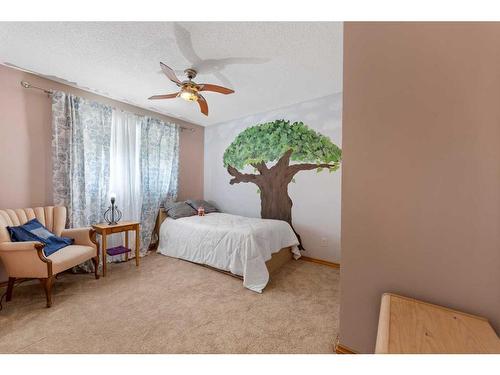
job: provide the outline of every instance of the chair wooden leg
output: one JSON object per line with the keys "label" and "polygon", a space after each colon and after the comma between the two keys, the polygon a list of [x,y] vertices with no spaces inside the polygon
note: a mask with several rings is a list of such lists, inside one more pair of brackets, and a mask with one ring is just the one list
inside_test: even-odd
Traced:
{"label": "chair wooden leg", "polygon": [[7,290],[6,295],[6,300],[8,303],[10,300],[11,302],[14,285],[16,278],[14,277],[9,277],[8,282]]}
{"label": "chair wooden leg", "polygon": [[46,303],[47,308],[50,308],[52,304],[52,289],[54,278],[54,276],[51,276],[51,277],[39,279],[44,289],[46,297],[47,305]]}
{"label": "chair wooden leg", "polygon": [[99,269],[98,271],[99,265],[99,255],[95,256],[97,257],[92,258],[92,261],[94,265],[95,271],[95,279],[99,279]]}

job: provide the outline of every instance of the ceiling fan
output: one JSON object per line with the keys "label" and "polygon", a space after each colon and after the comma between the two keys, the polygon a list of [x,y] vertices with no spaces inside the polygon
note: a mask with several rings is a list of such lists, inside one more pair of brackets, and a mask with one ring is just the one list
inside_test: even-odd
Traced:
{"label": "ceiling fan", "polygon": [[180,91],[176,93],[160,95],[155,95],[147,98],[151,100],[160,99],[170,99],[180,97],[187,101],[194,101],[198,102],[201,112],[208,117],[208,105],[205,98],[201,94],[200,92],[205,91],[217,92],[225,95],[234,93],[235,91],[221,86],[210,84],[198,84],[192,81],[197,75],[197,71],[191,68],[187,69],[184,71],[187,77],[187,80],[181,82],[177,77],[174,71],[164,63],[160,62],[160,65],[163,72],[168,78],[180,88]]}

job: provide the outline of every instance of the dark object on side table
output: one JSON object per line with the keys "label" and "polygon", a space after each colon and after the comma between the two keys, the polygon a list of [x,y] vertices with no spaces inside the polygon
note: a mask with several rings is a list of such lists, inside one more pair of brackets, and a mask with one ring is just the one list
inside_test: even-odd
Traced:
{"label": "dark object on side table", "polygon": [[115,197],[111,195],[111,204],[105,212],[104,214],[104,218],[106,222],[110,225],[116,225],[120,220],[122,216],[122,213],[115,204]]}

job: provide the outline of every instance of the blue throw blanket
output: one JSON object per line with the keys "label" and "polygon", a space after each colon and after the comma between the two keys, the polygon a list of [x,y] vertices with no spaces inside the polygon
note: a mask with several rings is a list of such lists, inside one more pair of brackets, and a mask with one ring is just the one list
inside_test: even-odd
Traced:
{"label": "blue throw blanket", "polygon": [[73,243],[73,239],[65,237],[59,237],[52,233],[35,218],[22,225],[13,227],[7,227],[7,229],[13,242],[33,241],[37,241],[45,244],[44,250],[45,256],[49,256],[59,250]]}

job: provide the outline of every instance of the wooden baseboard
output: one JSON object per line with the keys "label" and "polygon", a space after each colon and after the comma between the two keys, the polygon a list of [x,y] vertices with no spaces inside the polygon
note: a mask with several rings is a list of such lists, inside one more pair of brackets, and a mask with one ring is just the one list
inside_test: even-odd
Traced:
{"label": "wooden baseboard", "polygon": [[339,343],[338,343],[335,348],[335,353],[338,354],[357,354],[355,351]]}
{"label": "wooden baseboard", "polygon": [[339,269],[340,269],[340,264],[323,260],[313,258],[305,256],[301,256],[301,258],[302,260],[315,263],[320,264],[334,268]]}
{"label": "wooden baseboard", "polygon": [[350,348],[340,343],[340,337],[341,336],[337,335],[333,346],[333,351],[337,354],[357,354],[357,352],[356,352]]}

